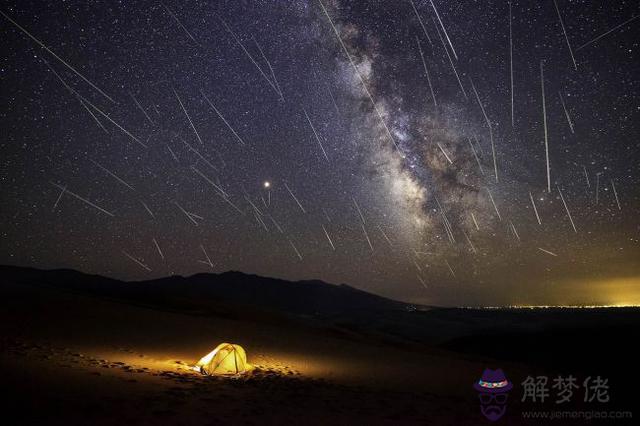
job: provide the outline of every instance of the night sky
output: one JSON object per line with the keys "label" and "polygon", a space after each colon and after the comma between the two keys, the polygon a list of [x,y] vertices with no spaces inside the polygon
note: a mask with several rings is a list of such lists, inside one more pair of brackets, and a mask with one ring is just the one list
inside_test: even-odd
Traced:
{"label": "night sky", "polygon": [[[130,280],[232,270],[291,279],[321,279],[416,303],[447,305],[550,304],[640,304],[640,18],[638,1],[513,1],[497,1],[294,1],[232,1],[204,2],[17,2],[3,2],[0,22],[1,154],[0,263],[49,268],[71,268]],[[545,112],[549,171],[545,148]]]}

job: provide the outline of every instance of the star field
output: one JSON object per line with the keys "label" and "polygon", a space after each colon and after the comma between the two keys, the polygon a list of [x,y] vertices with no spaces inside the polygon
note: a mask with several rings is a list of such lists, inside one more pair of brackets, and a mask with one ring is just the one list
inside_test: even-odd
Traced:
{"label": "star field", "polygon": [[0,85],[4,107],[0,113],[1,236],[0,262],[46,268],[70,268],[127,279],[235,270],[290,279],[322,279],[417,303],[452,305],[640,303],[639,279],[640,49],[640,11],[637,2],[541,1],[316,1],[116,2],[105,4],[78,2],[5,3],[2,7]]}

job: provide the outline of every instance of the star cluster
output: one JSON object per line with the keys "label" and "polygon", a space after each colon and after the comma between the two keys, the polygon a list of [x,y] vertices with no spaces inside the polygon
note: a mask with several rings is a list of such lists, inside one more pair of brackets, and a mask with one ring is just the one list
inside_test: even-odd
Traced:
{"label": "star cluster", "polygon": [[1,262],[48,268],[66,267],[128,279],[234,270],[293,279],[322,279],[417,303],[454,305],[640,303],[638,234],[640,141],[639,35],[638,2],[496,1],[262,1],[93,3],[75,2],[6,3],[2,8],[1,124]]}

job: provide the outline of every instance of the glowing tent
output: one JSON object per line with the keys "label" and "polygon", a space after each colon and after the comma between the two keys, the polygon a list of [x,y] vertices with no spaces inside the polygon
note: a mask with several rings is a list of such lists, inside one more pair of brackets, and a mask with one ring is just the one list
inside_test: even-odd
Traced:
{"label": "glowing tent", "polygon": [[245,350],[240,345],[227,343],[222,343],[211,352],[198,361],[194,369],[206,375],[229,374],[235,374],[244,373],[252,368],[247,362]]}

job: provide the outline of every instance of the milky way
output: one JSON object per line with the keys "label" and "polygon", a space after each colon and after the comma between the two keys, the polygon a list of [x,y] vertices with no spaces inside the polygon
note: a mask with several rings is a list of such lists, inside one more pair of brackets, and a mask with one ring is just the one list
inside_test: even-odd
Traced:
{"label": "milky way", "polygon": [[141,2],[112,5],[46,2],[31,6],[12,1],[2,7],[2,144],[2,240],[0,262],[50,268],[66,267],[128,279],[231,270],[295,279],[323,279],[418,303],[468,305],[485,304],[640,303],[638,168],[640,157],[638,116],[640,111],[637,2],[547,2],[339,1],[306,2]]}

